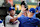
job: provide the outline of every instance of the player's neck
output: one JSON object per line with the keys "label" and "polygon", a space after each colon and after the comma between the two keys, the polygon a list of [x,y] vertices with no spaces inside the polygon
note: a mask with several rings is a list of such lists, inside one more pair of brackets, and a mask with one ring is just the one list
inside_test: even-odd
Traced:
{"label": "player's neck", "polygon": [[13,17],[13,15],[9,15],[12,17]]}
{"label": "player's neck", "polygon": [[22,15],[27,16],[27,14],[25,13]]}
{"label": "player's neck", "polygon": [[34,16],[32,15],[28,15],[29,18],[30,16],[30,18]]}

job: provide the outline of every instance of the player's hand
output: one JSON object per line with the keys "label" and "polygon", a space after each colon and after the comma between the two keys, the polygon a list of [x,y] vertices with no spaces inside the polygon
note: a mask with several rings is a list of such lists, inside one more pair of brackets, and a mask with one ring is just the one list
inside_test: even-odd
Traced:
{"label": "player's hand", "polygon": [[20,10],[24,12],[24,11],[27,9],[23,7],[23,8]]}

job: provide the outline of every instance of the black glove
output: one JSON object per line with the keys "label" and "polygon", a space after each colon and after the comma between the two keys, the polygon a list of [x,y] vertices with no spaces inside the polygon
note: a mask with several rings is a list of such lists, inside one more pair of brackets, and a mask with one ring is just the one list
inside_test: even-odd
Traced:
{"label": "black glove", "polygon": [[39,13],[35,15],[37,16],[36,17],[40,19],[40,13]]}

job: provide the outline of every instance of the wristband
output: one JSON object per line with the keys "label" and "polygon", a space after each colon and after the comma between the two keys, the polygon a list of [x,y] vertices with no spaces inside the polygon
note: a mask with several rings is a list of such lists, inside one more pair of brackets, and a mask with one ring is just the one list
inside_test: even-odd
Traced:
{"label": "wristband", "polygon": [[20,12],[25,13],[23,11]]}

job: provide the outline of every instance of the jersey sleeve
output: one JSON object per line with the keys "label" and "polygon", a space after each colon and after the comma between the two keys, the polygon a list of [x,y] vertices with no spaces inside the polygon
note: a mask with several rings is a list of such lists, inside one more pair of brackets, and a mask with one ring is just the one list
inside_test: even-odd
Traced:
{"label": "jersey sleeve", "polygon": [[40,25],[40,19],[36,19],[37,23],[36,24]]}
{"label": "jersey sleeve", "polygon": [[39,20],[39,26],[40,24],[40,18]]}
{"label": "jersey sleeve", "polygon": [[19,18],[18,16],[18,20],[20,23],[23,16],[22,14]]}
{"label": "jersey sleeve", "polygon": [[18,21],[21,22],[21,17],[18,17]]}
{"label": "jersey sleeve", "polygon": [[8,16],[6,18],[6,23],[9,23],[10,19],[14,19],[12,17]]}

